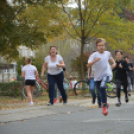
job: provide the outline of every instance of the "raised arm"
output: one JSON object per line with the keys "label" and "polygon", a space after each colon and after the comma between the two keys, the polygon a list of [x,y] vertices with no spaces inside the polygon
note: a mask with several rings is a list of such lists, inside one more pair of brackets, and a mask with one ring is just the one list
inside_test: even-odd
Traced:
{"label": "raised arm", "polygon": [[92,66],[95,62],[97,62],[102,58],[97,58],[91,62],[90,61],[87,65],[88,68]]}
{"label": "raised arm", "polygon": [[59,62],[61,63],[60,64],[56,64],[57,66],[58,67],[65,68],[65,65],[63,60]]}
{"label": "raised arm", "polygon": [[112,63],[111,68],[114,70],[116,66],[116,63],[114,59],[113,58],[112,56],[110,60],[109,58],[110,63]]}

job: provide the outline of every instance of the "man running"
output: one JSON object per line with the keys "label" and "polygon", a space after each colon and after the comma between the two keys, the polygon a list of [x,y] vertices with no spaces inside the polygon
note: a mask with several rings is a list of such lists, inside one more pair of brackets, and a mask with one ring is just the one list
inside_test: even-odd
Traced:
{"label": "man running", "polygon": [[93,53],[89,58],[87,67],[91,67],[94,63],[95,67],[95,71],[94,78],[96,82],[96,86],[98,90],[100,90],[102,102],[103,104],[102,110],[102,114],[106,116],[108,113],[108,109],[107,111],[108,106],[107,101],[106,84],[107,83],[109,79],[109,76],[108,71],[109,73],[108,67],[108,63],[109,61],[113,63],[112,67],[113,69],[116,65],[116,64],[109,51],[105,51],[106,45],[106,40],[101,38],[98,38],[96,41],[96,47],[98,51]]}

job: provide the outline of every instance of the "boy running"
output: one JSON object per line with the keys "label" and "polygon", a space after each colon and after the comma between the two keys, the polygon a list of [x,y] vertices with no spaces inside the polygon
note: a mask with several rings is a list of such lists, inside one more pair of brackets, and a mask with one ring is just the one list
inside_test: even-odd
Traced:
{"label": "boy running", "polygon": [[116,64],[109,51],[105,51],[106,46],[105,43],[106,45],[106,40],[101,38],[98,38],[96,41],[96,47],[98,51],[93,53],[89,58],[87,67],[89,67],[93,65],[94,63],[95,67],[94,79],[96,82],[96,86],[99,91],[100,91],[101,95],[102,103],[103,105],[102,110],[102,114],[106,116],[108,113],[108,109],[107,111],[108,106],[107,101],[106,84],[108,82],[109,78],[109,72],[108,63],[109,61],[113,63],[112,67],[113,69],[116,65]]}

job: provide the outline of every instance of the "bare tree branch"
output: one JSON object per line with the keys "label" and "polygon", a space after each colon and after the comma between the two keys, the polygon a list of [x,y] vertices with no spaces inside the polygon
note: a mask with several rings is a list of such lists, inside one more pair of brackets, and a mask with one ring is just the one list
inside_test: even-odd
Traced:
{"label": "bare tree branch", "polygon": [[80,34],[79,34],[71,20],[69,13],[65,11],[64,5],[63,4],[63,0],[62,3],[63,10],[68,16],[69,20],[71,23],[71,24],[73,27],[78,36],[81,38]]}
{"label": "bare tree branch", "polygon": [[73,38],[79,41],[82,41],[76,38],[71,34],[70,33],[68,30],[67,31],[64,24],[61,25],[63,26],[65,31]]}
{"label": "bare tree branch", "polygon": [[[83,26],[82,28],[83,25],[82,24],[83,16],[82,18],[81,6],[81,0],[78,0],[79,13],[80,17],[81,25],[81,31],[83,31]],[[82,32],[82,34],[83,34],[83,33]]]}
{"label": "bare tree branch", "polygon": [[103,7],[103,5],[102,5],[97,16],[95,21],[94,22],[93,26],[92,27],[89,31],[85,37],[87,37],[91,31],[92,29],[96,24],[96,23],[100,17],[108,8],[105,8],[107,9],[102,12],[101,11]]}

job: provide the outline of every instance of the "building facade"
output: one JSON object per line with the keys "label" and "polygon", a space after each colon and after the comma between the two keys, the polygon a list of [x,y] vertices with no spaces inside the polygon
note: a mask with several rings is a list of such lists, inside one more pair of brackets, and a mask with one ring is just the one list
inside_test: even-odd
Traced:
{"label": "building facade", "polygon": [[[17,79],[17,63],[15,62],[13,62],[10,64],[12,66],[8,67],[6,65],[10,65],[9,64],[7,64],[7,63],[2,56],[1,58],[0,56],[0,65],[1,63],[0,72],[0,82],[10,82],[14,79]],[[20,58],[21,57],[35,57],[35,51],[33,51],[30,49],[24,46],[20,46],[18,51],[19,51]],[[5,67],[3,67],[4,65],[5,65]]]}

